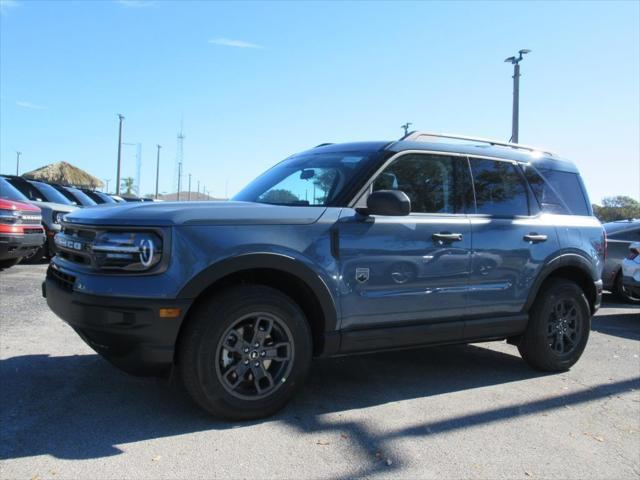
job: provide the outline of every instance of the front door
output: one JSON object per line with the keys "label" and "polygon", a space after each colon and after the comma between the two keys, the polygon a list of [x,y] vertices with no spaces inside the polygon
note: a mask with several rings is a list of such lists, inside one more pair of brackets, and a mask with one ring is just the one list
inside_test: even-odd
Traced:
{"label": "front door", "polygon": [[387,166],[373,182],[369,191],[394,189],[404,191],[412,201],[412,213],[407,216],[364,216],[351,209],[344,210],[338,224],[341,294],[342,330],[349,330],[441,322],[460,320],[465,314],[470,264],[471,232],[466,210],[469,204],[470,180],[466,158],[443,155],[409,153],[400,156]]}

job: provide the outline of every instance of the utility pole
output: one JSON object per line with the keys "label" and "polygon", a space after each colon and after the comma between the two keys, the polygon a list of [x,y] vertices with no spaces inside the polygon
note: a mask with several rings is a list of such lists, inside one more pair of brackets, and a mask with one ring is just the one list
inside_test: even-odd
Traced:
{"label": "utility pole", "polygon": [[18,151],[16,151],[16,176],[20,175],[19,174],[19,171],[20,157],[22,154],[22,152]]}
{"label": "utility pole", "polygon": [[182,174],[182,163],[181,161],[178,165],[178,174],[177,193],[177,201],[180,201],[181,178]]}
{"label": "utility pole", "polygon": [[160,155],[160,150],[162,147],[158,143],[157,148],[157,156],[156,175],[155,194],[155,198],[157,201],[158,197],[158,193],[159,177]]}
{"label": "utility pole", "polygon": [[200,198],[200,182],[198,179],[197,184],[197,197],[196,197],[199,202]]}
{"label": "utility pole", "polygon": [[508,57],[504,61],[514,65],[513,84],[513,97],[512,120],[512,133],[510,142],[514,143],[518,143],[519,129],[519,87],[520,67],[519,63],[523,60],[523,55],[530,53],[532,51],[528,49],[520,49],[517,56]]}
{"label": "utility pole", "polygon": [[404,136],[407,136],[409,131],[409,129],[412,125],[412,123],[408,122],[401,126],[402,129],[404,129]]}
{"label": "utility pole", "polygon": [[121,114],[118,114],[119,122],[118,148],[117,159],[117,166],[116,189],[116,195],[120,194],[121,170],[121,165],[122,133],[123,121],[125,117]]}
{"label": "utility pole", "polygon": [[110,179],[104,179],[104,180],[106,184],[106,193],[109,193],[109,185]]}
{"label": "utility pole", "polygon": [[188,174],[188,201],[191,201],[191,181],[192,173]]}

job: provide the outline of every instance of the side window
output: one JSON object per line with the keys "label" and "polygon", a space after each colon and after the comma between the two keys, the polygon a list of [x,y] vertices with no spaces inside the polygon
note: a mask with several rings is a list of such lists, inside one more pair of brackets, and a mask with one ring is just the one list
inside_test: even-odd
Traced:
{"label": "side window", "polygon": [[468,202],[465,200],[470,192],[470,184],[466,160],[459,157],[421,154],[408,154],[397,159],[382,172],[373,183],[373,191],[382,190],[400,190],[407,194],[411,201],[412,213],[432,213],[455,214],[464,213]]}
{"label": "side window", "polygon": [[636,229],[632,229],[619,232],[613,236],[616,239],[633,242],[637,242],[640,241],[640,228]]}
{"label": "side window", "polygon": [[574,215],[579,215],[588,216],[589,212],[588,203],[581,185],[578,175],[574,173],[547,169],[539,169],[540,173],[544,178],[562,198],[570,213]]}
{"label": "side window", "polygon": [[523,169],[526,178],[533,192],[541,207],[542,211],[555,214],[570,214],[570,209],[562,199],[559,193],[555,191],[553,187],[531,166],[525,165]]}
{"label": "side window", "polygon": [[529,215],[529,210],[526,187],[523,179],[515,166],[509,162],[470,158],[470,162],[475,190],[477,213],[490,215],[507,217],[519,215]]}

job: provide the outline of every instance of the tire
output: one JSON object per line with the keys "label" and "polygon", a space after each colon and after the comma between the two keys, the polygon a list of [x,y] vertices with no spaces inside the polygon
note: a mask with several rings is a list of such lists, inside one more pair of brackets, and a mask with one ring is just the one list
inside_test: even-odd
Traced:
{"label": "tire", "polygon": [[12,259],[0,260],[0,270],[5,269],[7,269],[13,266],[14,266],[20,262],[21,258],[14,258],[16,259]]}
{"label": "tire", "polygon": [[178,369],[187,392],[200,406],[213,415],[234,420],[244,420],[262,418],[273,414],[284,407],[302,385],[308,373],[311,361],[313,347],[310,329],[304,314],[295,302],[277,290],[262,286],[241,286],[225,290],[197,306],[191,315],[180,336],[178,348]]}
{"label": "tire", "polygon": [[639,304],[640,302],[640,298],[635,297],[629,293],[626,289],[623,284],[623,277],[621,269],[616,276],[614,284],[614,293],[618,299],[628,303]]}
{"label": "tire", "polygon": [[519,352],[524,360],[535,369],[548,372],[559,372],[567,370],[578,361],[586,346],[591,326],[591,311],[585,295],[581,288],[575,283],[565,279],[552,279],[544,285],[538,294],[531,310],[528,325],[518,345]]}
{"label": "tire", "polygon": [[26,256],[22,258],[22,263],[27,264],[38,264],[42,261],[46,251],[46,244],[37,249],[31,254]]}

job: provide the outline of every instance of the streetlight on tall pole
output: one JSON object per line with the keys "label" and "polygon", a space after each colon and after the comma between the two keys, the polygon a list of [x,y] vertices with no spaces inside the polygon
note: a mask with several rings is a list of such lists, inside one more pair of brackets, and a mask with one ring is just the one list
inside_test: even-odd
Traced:
{"label": "streetlight on tall pole", "polygon": [[20,157],[22,154],[22,152],[18,151],[16,151],[16,176],[20,175],[19,174],[19,171]]}
{"label": "streetlight on tall pole", "polygon": [[104,180],[106,184],[106,193],[109,193],[109,185],[110,179],[104,179]]}
{"label": "streetlight on tall pole", "polygon": [[120,194],[121,170],[122,132],[123,121],[125,117],[121,114],[118,114],[119,122],[118,148],[117,159],[117,166],[116,189],[116,195]]}
{"label": "streetlight on tall pole", "polygon": [[155,198],[157,201],[158,195],[159,173],[160,159],[160,153],[161,145],[157,144],[157,158],[156,175],[155,194]]}
{"label": "streetlight on tall pole", "polygon": [[519,63],[523,60],[523,55],[530,53],[532,51],[528,49],[520,49],[517,56],[507,57],[504,62],[510,63],[514,65],[513,84],[513,99],[512,122],[512,133],[510,142],[514,143],[518,143],[519,117],[519,87],[520,67]]}
{"label": "streetlight on tall pole", "polygon": [[188,175],[188,196],[187,200],[190,201],[191,199],[191,179],[192,175],[190,172]]}
{"label": "streetlight on tall pole", "polygon": [[181,178],[182,176],[182,164],[181,161],[178,165],[178,174],[177,193],[177,201],[180,201]]}

